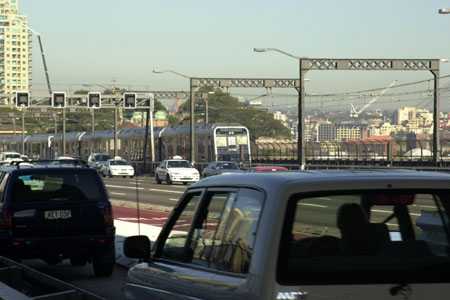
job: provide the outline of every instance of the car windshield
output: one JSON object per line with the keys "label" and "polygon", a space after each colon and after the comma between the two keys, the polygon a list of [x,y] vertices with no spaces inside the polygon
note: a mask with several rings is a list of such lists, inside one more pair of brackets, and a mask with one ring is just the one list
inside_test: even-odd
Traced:
{"label": "car windshield", "polygon": [[5,154],[5,159],[17,159],[21,158],[21,155],[19,154]]}
{"label": "car windshield", "polygon": [[110,165],[122,166],[126,166],[131,165],[127,162],[122,160],[113,160],[115,161],[110,161]]}
{"label": "car windshield", "polygon": [[100,155],[95,155],[95,157],[94,157],[96,161],[106,161],[112,158],[111,157],[111,156],[104,154],[98,154]]}
{"label": "car windshield", "polygon": [[179,161],[168,161],[168,168],[191,168],[191,165],[189,161],[181,160],[177,160]]}
{"label": "car windshield", "polygon": [[446,191],[367,191],[355,193],[326,193],[314,195],[302,195],[294,196],[288,205],[285,227],[286,234],[282,242],[278,265],[279,271],[279,281],[288,284],[313,284],[321,282],[334,283],[369,283],[397,282],[399,277],[404,282],[432,282],[441,280],[442,272],[450,276],[449,213],[445,208],[450,202],[450,193]]}
{"label": "car windshield", "polygon": [[101,199],[101,194],[100,183],[92,173],[80,173],[63,171],[57,172],[53,171],[48,174],[37,174],[32,172],[27,174],[20,175],[15,181],[13,185],[13,202],[56,201],[67,201],[71,200],[76,201],[92,201]]}
{"label": "car windshield", "polygon": [[217,168],[222,169],[229,169],[227,170],[234,169],[238,169],[238,168],[237,164],[231,162],[228,162],[224,163],[219,163],[217,164]]}

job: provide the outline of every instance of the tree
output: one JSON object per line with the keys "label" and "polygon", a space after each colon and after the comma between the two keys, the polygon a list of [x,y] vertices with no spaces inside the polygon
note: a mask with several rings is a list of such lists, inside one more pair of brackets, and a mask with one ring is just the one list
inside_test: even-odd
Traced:
{"label": "tree", "polygon": [[[250,131],[252,138],[256,139],[263,136],[265,137],[280,138],[291,138],[291,131],[283,125],[280,121],[274,119],[273,114],[267,111],[248,106],[241,102],[237,99],[219,89],[215,90],[211,88],[201,88],[197,94],[207,93],[208,99],[209,123],[236,123],[247,127]],[[180,111],[185,118],[189,112],[189,102],[186,102],[181,106]],[[197,103],[201,103],[202,107],[204,108],[201,98],[198,98]]]}

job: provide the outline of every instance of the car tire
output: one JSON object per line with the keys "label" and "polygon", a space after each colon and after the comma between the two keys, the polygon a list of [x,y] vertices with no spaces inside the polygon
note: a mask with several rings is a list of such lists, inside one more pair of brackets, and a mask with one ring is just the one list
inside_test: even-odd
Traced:
{"label": "car tire", "polygon": [[109,175],[108,173],[109,178],[112,178],[113,176],[109,170]]}
{"label": "car tire", "polygon": [[169,175],[166,175],[166,184],[171,185],[174,183],[172,182]]}
{"label": "car tire", "polygon": [[155,180],[157,184],[161,184],[161,181],[158,175],[159,174],[156,174],[155,179]]}
{"label": "car tire", "polygon": [[187,182],[183,182],[183,185],[187,185],[188,183]]}
{"label": "car tire", "polygon": [[71,257],[70,260],[71,265],[76,267],[79,266],[81,267],[86,265],[87,261],[87,259],[82,257]]}
{"label": "car tire", "polygon": [[96,277],[108,277],[112,275],[115,265],[115,250],[113,245],[106,253],[100,254],[93,257],[92,265],[94,273]]}

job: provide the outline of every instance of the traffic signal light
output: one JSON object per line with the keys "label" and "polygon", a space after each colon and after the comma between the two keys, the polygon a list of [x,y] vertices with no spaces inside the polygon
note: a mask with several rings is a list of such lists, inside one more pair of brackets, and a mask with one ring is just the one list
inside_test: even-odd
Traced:
{"label": "traffic signal light", "polygon": [[123,96],[123,107],[126,109],[134,109],[136,108],[137,98],[137,94],[135,93],[124,93]]}
{"label": "traffic signal light", "polygon": [[18,108],[23,107],[29,107],[30,105],[30,96],[28,92],[16,92],[15,102],[15,106]]}
{"label": "traffic signal light", "polygon": [[99,92],[89,92],[88,95],[88,107],[91,108],[100,108],[101,106],[101,93]]}
{"label": "traffic signal light", "polygon": [[52,107],[56,107],[63,108],[66,106],[66,93],[64,92],[53,92],[52,95]]}

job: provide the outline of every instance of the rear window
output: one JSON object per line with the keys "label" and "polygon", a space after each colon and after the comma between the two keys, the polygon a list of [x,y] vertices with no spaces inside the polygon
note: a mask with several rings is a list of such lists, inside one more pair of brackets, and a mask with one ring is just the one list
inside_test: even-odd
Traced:
{"label": "rear window", "polygon": [[450,257],[448,216],[449,192],[423,191],[365,191],[367,192],[319,194],[293,197],[289,203],[280,250],[277,278],[281,284],[358,284],[395,283],[399,281],[407,283],[434,282],[450,281]]}
{"label": "rear window", "polygon": [[106,161],[112,158],[108,155],[102,154],[99,155],[95,155],[95,157],[94,157],[96,161]]}
{"label": "rear window", "polygon": [[168,161],[168,167],[171,168],[190,168],[191,166],[189,162],[187,161],[182,160],[178,161]]}
{"label": "rear window", "polygon": [[97,201],[102,199],[102,191],[98,181],[94,174],[86,173],[62,173],[58,174],[27,174],[16,177],[13,187],[13,202],[55,201]]}
{"label": "rear window", "polygon": [[125,161],[121,161],[115,160],[117,161],[110,161],[110,165],[124,165],[128,166],[129,164]]}
{"label": "rear window", "polygon": [[222,164],[218,164],[218,168],[221,169],[238,169],[238,166],[234,163],[220,163]]}
{"label": "rear window", "polygon": [[5,159],[17,159],[21,158],[20,154],[5,154]]}

